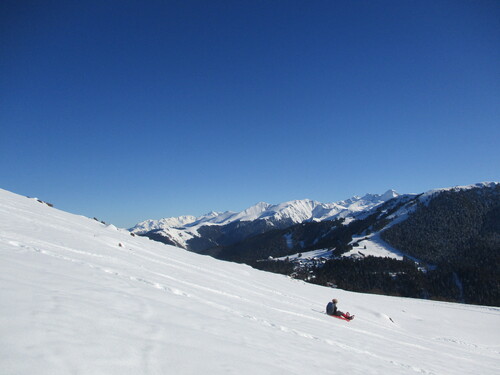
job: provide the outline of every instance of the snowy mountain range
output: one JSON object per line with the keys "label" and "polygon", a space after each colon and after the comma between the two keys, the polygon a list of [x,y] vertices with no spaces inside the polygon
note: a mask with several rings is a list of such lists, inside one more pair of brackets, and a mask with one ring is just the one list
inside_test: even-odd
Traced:
{"label": "snowy mountain range", "polygon": [[[3,374],[193,374],[197,373],[278,374],[410,374],[497,374],[500,361],[500,340],[495,328],[500,326],[500,308],[356,293],[309,284],[281,275],[256,270],[246,265],[221,261],[143,238],[88,218],[64,212],[36,200],[0,190],[0,366]],[[355,319],[347,323],[324,314],[325,304],[333,298],[337,298],[341,309],[355,315]]]}
{"label": "snowy mountain range", "polygon": [[[435,189],[419,194],[399,194],[391,190],[382,195],[370,194],[335,203],[325,204],[308,200],[293,201],[275,205],[260,203],[241,212],[211,213],[200,218],[184,217],[143,222],[134,228],[134,232],[158,241],[224,260],[245,263],[260,269],[277,272],[324,285],[341,285],[346,289],[364,292],[372,290],[382,293],[428,298],[433,298],[497,306],[500,302],[500,288],[496,280],[500,265],[500,184],[496,182],[485,182],[472,185]],[[352,270],[358,266],[366,270],[362,280]],[[339,258],[351,258],[361,262],[351,264]],[[383,279],[390,277],[388,269],[393,269],[389,280]],[[413,264],[403,262],[411,259]],[[376,261],[369,257],[379,257]]]}
{"label": "snowy mountain range", "polygon": [[[363,197],[355,196],[349,199],[333,203],[322,203],[308,199],[291,201],[273,205],[265,202],[260,202],[240,212],[227,211],[222,213],[212,212],[200,217],[188,216],[173,217],[156,220],[147,220],[139,223],[130,230],[134,233],[148,236],[179,247],[194,250],[201,250],[220,245],[219,241],[210,240],[197,247],[204,235],[200,228],[207,226],[217,226],[222,227],[232,225],[231,230],[242,228],[234,223],[241,223],[245,228],[245,235],[234,237],[239,240],[252,235],[258,234],[270,229],[283,228],[303,222],[334,220],[340,218],[350,221],[385,202],[400,195],[393,190],[389,190],[382,194],[367,194]],[[252,231],[249,227],[249,222],[259,222]]]}
{"label": "snowy mountain range", "polygon": [[261,234],[235,244],[218,248],[210,254],[221,259],[244,262],[260,269],[282,273],[323,285],[336,285],[353,291],[391,294],[422,298],[432,298],[496,306],[500,305],[500,286],[497,281],[500,270],[500,183],[481,183],[473,185],[434,190],[418,195],[401,195],[374,208],[361,217],[347,224],[335,222],[304,223],[281,230]]}
{"label": "snowy mountain range", "polygon": [[[136,225],[131,232],[165,243],[197,252],[217,256],[223,253],[221,258],[231,260],[244,261],[249,258],[234,257],[232,253],[241,253],[246,245],[254,249],[261,247],[276,247],[276,240],[265,234],[272,230],[284,230],[298,224],[307,223],[333,222],[341,218],[343,226],[372,216],[378,216],[379,226],[383,221],[383,226],[367,234],[362,231],[352,234],[351,244],[357,244],[362,237],[366,255],[387,256],[402,260],[403,253],[389,244],[381,238],[381,232],[407,219],[409,214],[422,205],[427,205],[433,198],[445,192],[457,192],[475,189],[492,189],[499,186],[499,182],[484,182],[476,184],[435,189],[419,194],[399,194],[391,189],[382,194],[367,194],[363,197],[355,196],[349,199],[333,203],[322,203],[310,200],[296,200],[274,205],[261,202],[241,212],[210,213],[201,217],[187,216],[157,220],[147,220]],[[322,243],[326,246],[331,246],[325,240],[331,231],[331,226],[323,226],[318,232],[317,227],[309,226],[308,228],[315,228],[317,235],[306,239],[301,235],[290,236],[294,229],[284,236],[283,241],[291,254],[295,249],[299,252],[319,249]],[[358,256],[358,250],[354,249],[344,256]],[[275,241],[272,245],[268,241]],[[277,255],[270,252],[268,255]]]}

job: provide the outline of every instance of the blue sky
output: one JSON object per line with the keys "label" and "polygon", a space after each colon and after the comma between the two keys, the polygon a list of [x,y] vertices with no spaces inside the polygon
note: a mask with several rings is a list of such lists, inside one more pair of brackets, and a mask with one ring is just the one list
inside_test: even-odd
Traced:
{"label": "blue sky", "polygon": [[402,193],[422,192],[433,188],[500,180],[500,1],[275,1],[6,1],[0,3],[0,172],[0,187],[20,194],[40,197],[61,209],[129,227],[142,220],[187,214],[199,215],[209,211],[241,210],[259,201],[273,203],[306,198],[331,202],[366,193],[382,193],[391,187]]}

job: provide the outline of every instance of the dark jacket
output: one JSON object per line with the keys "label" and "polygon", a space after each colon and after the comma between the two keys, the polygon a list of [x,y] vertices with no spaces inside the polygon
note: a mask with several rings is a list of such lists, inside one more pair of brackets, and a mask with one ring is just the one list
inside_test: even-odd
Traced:
{"label": "dark jacket", "polygon": [[330,302],[327,305],[326,309],[326,313],[329,315],[333,315],[340,316],[344,314],[343,312],[337,309],[336,303]]}
{"label": "dark jacket", "polygon": [[337,311],[337,308],[335,303],[331,302],[329,302],[326,307],[326,313],[329,315],[336,315]]}

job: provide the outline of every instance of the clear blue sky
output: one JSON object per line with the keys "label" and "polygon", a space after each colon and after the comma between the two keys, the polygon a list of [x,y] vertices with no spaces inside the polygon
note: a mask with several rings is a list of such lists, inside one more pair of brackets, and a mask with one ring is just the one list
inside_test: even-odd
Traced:
{"label": "clear blue sky", "polygon": [[4,1],[0,2],[0,187],[24,195],[35,196],[53,203],[58,208],[128,227],[144,219],[229,210],[241,210],[261,200],[272,203],[307,198],[329,203],[368,192],[380,194],[391,187],[402,193],[422,192],[433,188],[500,180],[500,1],[401,1],[123,1]]}

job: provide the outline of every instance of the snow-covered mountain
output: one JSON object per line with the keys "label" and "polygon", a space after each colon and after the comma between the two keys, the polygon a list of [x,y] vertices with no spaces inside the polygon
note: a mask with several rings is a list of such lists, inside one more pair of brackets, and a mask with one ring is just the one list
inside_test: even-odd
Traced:
{"label": "snow-covered mountain", "polygon": [[[457,192],[475,189],[494,188],[500,186],[500,182],[482,182],[474,184],[434,189],[428,191],[420,194],[405,194],[401,195],[390,191],[384,194],[380,200],[387,205],[378,204],[364,207],[359,210],[363,215],[357,215],[357,218],[364,217],[371,215],[377,215],[385,220],[386,224],[379,229],[366,233],[364,230],[359,233],[354,234],[350,245],[355,244],[364,247],[360,256],[360,249],[357,247],[341,255],[345,257],[373,256],[400,259],[407,255],[390,245],[381,238],[382,232],[407,219],[409,214],[413,213],[419,205],[428,205],[431,200],[444,192]],[[318,251],[315,250],[311,252],[313,259]],[[310,256],[305,252],[302,259],[306,259]],[[299,253],[290,255],[293,260]],[[326,251],[319,249],[320,254]],[[387,211],[394,211],[387,215]],[[393,198],[399,198],[391,201],[389,201]]]}
{"label": "snow-covered mountain", "polygon": [[[476,306],[348,292],[309,284],[280,275],[258,271],[244,265],[221,261],[146,239],[84,217],[66,213],[31,199],[0,190],[0,358],[1,374],[193,374],[197,373],[280,374],[410,374],[497,374],[500,361],[500,339],[495,328],[500,326],[500,308]],[[352,322],[341,321],[323,314],[326,303],[334,297],[339,299],[339,307],[356,315]]]}
{"label": "snow-covered mountain", "polygon": [[[147,220],[139,223],[130,230],[134,233],[142,235],[153,234],[179,247],[190,248],[190,240],[203,237],[199,229],[204,226],[226,226],[237,222],[246,223],[261,220],[265,223],[259,223],[259,232],[263,225],[269,228],[278,228],[309,221],[316,221],[333,220],[339,218],[352,219],[365,212],[399,195],[393,190],[389,190],[383,194],[367,194],[363,197],[355,196],[349,199],[334,203],[323,203],[307,199],[290,201],[279,204],[272,204],[261,202],[240,212],[227,211],[222,213],[212,212],[201,217],[185,216],[155,220]],[[248,234],[257,234],[258,232],[248,231]]]}
{"label": "snow-covered mountain", "polygon": [[[483,182],[474,184],[444,188],[433,189],[421,194],[400,195],[401,200],[394,200],[391,205],[398,208],[394,212],[384,218],[388,222],[381,229],[368,234],[364,233],[360,233],[353,237],[352,244],[358,244],[364,247],[363,252],[364,256],[370,255],[379,256],[385,256],[400,259],[406,254],[390,245],[381,238],[382,231],[383,232],[407,219],[409,214],[413,213],[419,205],[428,205],[431,200],[444,192],[456,192],[472,190],[472,189],[497,188],[500,184],[499,182]],[[343,256],[359,255],[359,249],[355,248]],[[377,207],[367,211],[367,216],[377,212]],[[382,212],[379,215],[389,210],[392,207],[388,207]]]}

